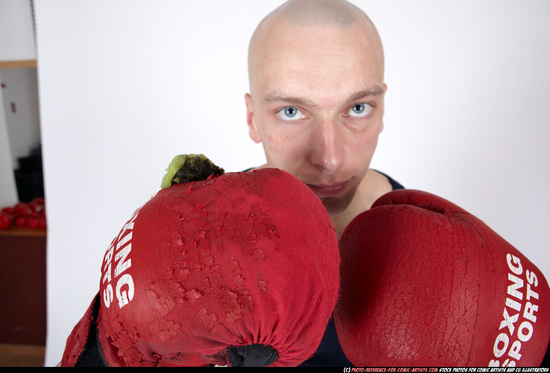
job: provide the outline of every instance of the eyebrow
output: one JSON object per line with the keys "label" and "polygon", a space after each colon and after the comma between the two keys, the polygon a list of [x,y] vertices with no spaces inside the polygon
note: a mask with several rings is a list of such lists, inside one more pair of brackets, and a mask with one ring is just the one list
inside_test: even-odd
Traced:
{"label": "eyebrow", "polygon": [[[264,96],[263,101],[264,103],[283,102],[291,104],[315,108],[319,106],[311,101],[303,98],[290,96],[276,91],[268,93]],[[349,103],[363,98],[381,96],[384,92],[384,88],[380,86],[375,87],[359,91],[351,95],[345,102]]]}

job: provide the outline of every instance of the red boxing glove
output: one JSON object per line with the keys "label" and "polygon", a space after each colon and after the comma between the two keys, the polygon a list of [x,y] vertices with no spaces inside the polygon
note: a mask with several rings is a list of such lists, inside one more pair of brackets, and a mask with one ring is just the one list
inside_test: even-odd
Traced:
{"label": "red boxing glove", "polygon": [[399,190],[387,194],[378,199],[369,211],[362,213],[350,223],[340,240],[341,260],[341,295],[335,311],[335,325],[343,350],[350,361],[358,366],[539,366],[543,360],[550,338],[550,292],[548,284],[541,271],[522,254],[480,220],[449,201],[425,192],[409,190]]}
{"label": "red boxing glove", "polygon": [[[99,355],[109,366],[200,366],[209,364],[239,366],[295,366],[312,356],[320,342],[337,300],[339,284],[339,254],[336,236],[326,210],[313,192],[291,174],[275,169],[264,169],[246,173],[230,173],[204,181],[175,185],[162,190],[134,214],[108,249],[104,257],[98,297],[68,339],[62,365],[77,365],[91,337],[99,341]],[[93,335],[93,325],[97,325],[97,336]]]}

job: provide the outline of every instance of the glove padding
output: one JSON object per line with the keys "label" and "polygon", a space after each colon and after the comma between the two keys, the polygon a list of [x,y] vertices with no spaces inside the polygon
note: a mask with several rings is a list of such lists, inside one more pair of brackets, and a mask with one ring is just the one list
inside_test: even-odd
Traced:
{"label": "glove padding", "polygon": [[550,339],[550,291],[546,280],[540,270],[522,254],[480,220],[449,201],[425,192],[410,190],[401,190],[388,193],[377,200],[371,209],[357,216],[346,229],[339,242],[341,253],[341,295],[335,311],[335,324],[342,347],[349,360],[358,366],[540,366]]}
{"label": "glove padding", "polygon": [[[230,173],[204,181],[175,185],[162,190],[134,214],[108,249],[103,262],[99,293],[101,300],[97,320],[97,338],[106,363],[111,366],[158,366],[243,365],[296,366],[310,357],[318,346],[337,300],[339,283],[339,254],[336,236],[326,210],[312,191],[292,175],[276,169],[263,169],[246,173]],[[89,311],[69,338],[62,365],[75,365],[83,350],[91,319]]]}

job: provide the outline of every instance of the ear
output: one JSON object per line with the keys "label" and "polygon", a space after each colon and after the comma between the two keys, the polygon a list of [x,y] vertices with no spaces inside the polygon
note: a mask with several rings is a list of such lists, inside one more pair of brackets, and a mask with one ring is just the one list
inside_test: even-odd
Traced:
{"label": "ear", "polygon": [[[387,87],[388,88],[386,83],[384,83],[383,87],[384,95],[383,99],[385,100],[385,95],[387,91]],[[384,121],[382,117],[380,132],[381,134],[384,129]],[[385,102],[384,103],[385,105]]]}
{"label": "ear", "polygon": [[247,112],[247,122],[249,129],[249,135],[252,140],[257,143],[261,143],[261,139],[256,123],[254,113],[254,109],[251,95],[247,92],[245,95],[245,100]]}

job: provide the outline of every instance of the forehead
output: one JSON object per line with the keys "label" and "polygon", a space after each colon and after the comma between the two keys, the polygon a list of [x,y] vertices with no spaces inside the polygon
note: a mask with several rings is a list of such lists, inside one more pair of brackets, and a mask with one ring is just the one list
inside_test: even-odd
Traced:
{"label": "forehead", "polygon": [[333,26],[309,26],[303,27],[288,25],[284,27],[273,28],[270,34],[265,35],[257,47],[254,63],[251,70],[251,83],[259,94],[268,91],[286,92],[290,94],[304,94],[307,90],[309,95],[346,93],[383,85],[383,56],[376,43],[365,28],[357,24],[349,27]]}

